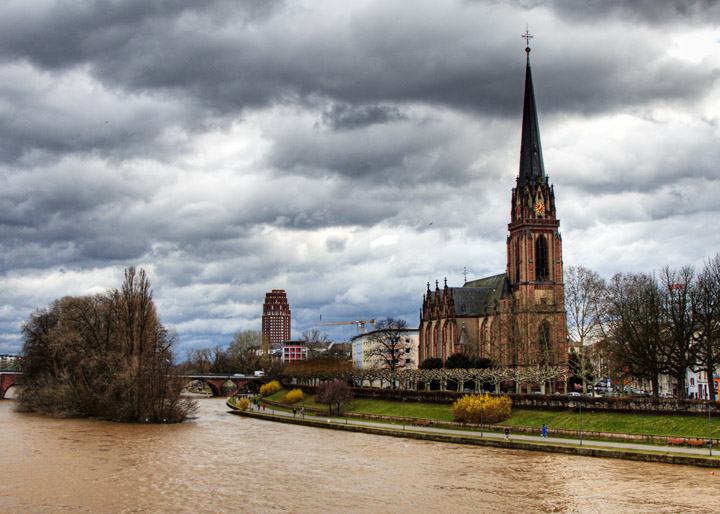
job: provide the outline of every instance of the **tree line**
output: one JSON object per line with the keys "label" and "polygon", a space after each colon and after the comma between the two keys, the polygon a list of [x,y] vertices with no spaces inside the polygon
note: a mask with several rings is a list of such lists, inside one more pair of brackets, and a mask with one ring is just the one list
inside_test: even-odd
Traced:
{"label": "tree line", "polygon": [[[686,397],[686,370],[706,372],[708,379],[708,391],[711,398],[715,395],[713,377],[714,371],[720,364],[720,253],[698,269],[690,265],[675,269],[666,266],[658,273],[617,273],[607,282],[595,272],[582,267],[566,268],[565,279],[566,308],[568,316],[568,334],[573,350],[570,361],[572,373],[582,381],[584,386],[602,376],[620,382],[628,376],[651,382],[653,396],[658,397],[660,376],[669,374],[676,382],[678,398]],[[607,367],[600,371],[593,366],[601,356]]]}

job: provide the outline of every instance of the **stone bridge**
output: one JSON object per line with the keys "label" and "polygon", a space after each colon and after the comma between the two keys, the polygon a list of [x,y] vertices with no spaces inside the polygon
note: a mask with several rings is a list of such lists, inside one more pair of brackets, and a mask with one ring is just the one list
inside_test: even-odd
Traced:
{"label": "stone bridge", "polygon": [[5,395],[9,388],[19,383],[24,375],[22,372],[4,371],[0,371],[0,399],[4,399]]}
{"label": "stone bridge", "polygon": [[[245,389],[258,390],[260,386],[270,380],[266,377],[247,376],[236,374],[184,374],[177,377],[186,380],[188,384],[193,381],[201,381],[207,384],[211,389],[214,396],[227,396],[223,392],[223,386],[230,380],[234,385],[236,389],[227,391],[231,394],[236,390]],[[5,395],[9,388],[19,383],[24,376],[23,372],[0,371],[0,399],[4,399]]]}
{"label": "stone bridge", "polygon": [[[211,389],[214,396],[228,396],[232,394],[237,390],[248,389],[255,391],[259,390],[259,386],[269,381],[267,377],[248,376],[237,374],[185,374],[177,376],[186,380],[188,384],[193,381],[201,381],[207,384]],[[235,390],[228,390],[227,393],[223,393],[223,386],[229,381],[235,385]]]}

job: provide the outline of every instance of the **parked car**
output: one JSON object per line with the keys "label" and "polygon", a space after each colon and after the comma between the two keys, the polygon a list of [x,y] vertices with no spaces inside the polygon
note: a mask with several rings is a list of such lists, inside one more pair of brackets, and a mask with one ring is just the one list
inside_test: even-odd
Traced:
{"label": "parked car", "polygon": [[581,396],[581,393],[575,392],[571,392],[567,393],[567,396]]}

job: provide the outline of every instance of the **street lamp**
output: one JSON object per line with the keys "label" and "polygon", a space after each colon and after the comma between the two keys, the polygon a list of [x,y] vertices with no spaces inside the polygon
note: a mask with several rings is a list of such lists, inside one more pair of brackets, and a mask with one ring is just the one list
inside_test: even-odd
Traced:
{"label": "street lamp", "polygon": [[709,437],[708,444],[709,452],[709,456],[712,456],[712,438],[711,417],[711,404],[709,400],[708,403],[708,415]]}
{"label": "street lamp", "polygon": [[403,395],[402,400],[402,408],[403,426],[403,430],[405,430],[405,423],[406,425],[404,410],[405,397]]}
{"label": "street lamp", "polygon": [[483,409],[485,401],[486,400],[481,400],[480,420],[481,422],[481,438],[482,438],[484,434],[483,431]]}
{"label": "street lamp", "polygon": [[579,411],[580,415],[579,419],[580,423],[580,445],[582,445],[582,404],[581,402],[577,402],[579,403]]}

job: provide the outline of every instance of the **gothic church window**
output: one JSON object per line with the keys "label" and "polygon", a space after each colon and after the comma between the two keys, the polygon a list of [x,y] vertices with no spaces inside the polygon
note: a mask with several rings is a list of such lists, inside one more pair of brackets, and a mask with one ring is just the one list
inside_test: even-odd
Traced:
{"label": "gothic church window", "polygon": [[535,274],[536,280],[547,280],[549,276],[548,255],[547,242],[544,236],[541,235],[537,237],[535,244]]}

